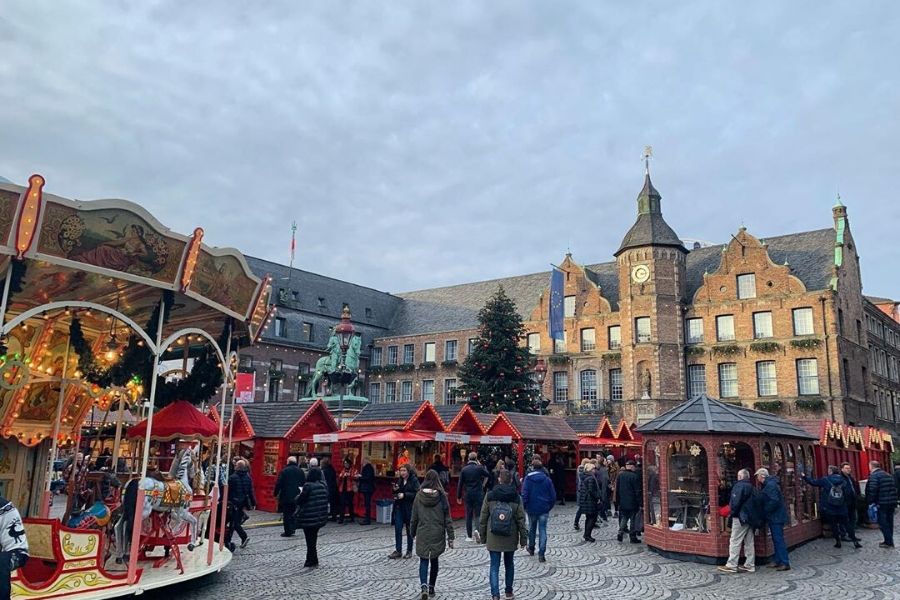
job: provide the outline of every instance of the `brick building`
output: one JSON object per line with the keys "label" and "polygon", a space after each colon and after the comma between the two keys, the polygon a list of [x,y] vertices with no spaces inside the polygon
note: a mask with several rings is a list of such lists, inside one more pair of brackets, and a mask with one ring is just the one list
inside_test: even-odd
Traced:
{"label": "brick building", "polygon": [[[296,377],[316,362],[344,303],[350,304],[356,326],[362,333],[367,395],[372,402],[430,401],[453,404],[458,364],[465,360],[477,331],[477,313],[501,284],[522,313],[528,334],[523,342],[549,365],[543,393],[556,413],[604,412],[631,422],[645,422],[699,392],[801,421],[834,420],[896,430],[900,415],[900,326],[897,303],[863,297],[859,261],[846,207],[839,202],[832,208],[830,227],[760,240],[741,227],[726,245],[687,248],[663,218],[660,196],[647,174],[638,198],[636,222],[625,235],[613,261],[580,265],[570,254],[559,264],[565,279],[565,341],[551,345],[548,333],[549,272],[545,272],[392,295],[257,259],[248,259],[257,273],[271,273],[279,312],[259,346],[241,353],[258,373],[257,401],[277,396],[280,401],[297,398]],[[269,373],[285,374],[280,384]]]}

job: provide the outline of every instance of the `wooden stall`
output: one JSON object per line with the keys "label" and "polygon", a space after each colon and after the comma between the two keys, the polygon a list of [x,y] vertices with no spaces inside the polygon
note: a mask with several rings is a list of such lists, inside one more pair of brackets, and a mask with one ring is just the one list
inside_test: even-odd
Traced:
{"label": "wooden stall", "polygon": [[[799,474],[820,472],[816,467],[815,437],[799,427],[774,415],[727,404],[701,395],[637,428],[643,438],[643,475],[645,526],[644,540],[650,548],[664,555],[690,561],[723,564],[728,556],[731,520],[720,516],[718,508],[727,504],[739,470],[746,467],[751,473],[763,466],[780,478],[789,520],[785,527],[785,537],[789,548],[818,537],[821,532],[817,503],[818,491],[802,481]],[[758,532],[756,539],[758,565],[774,553],[768,532]]]}
{"label": "wooden stall", "polygon": [[868,464],[871,460],[878,460],[886,472],[891,473],[891,455],[894,449],[892,438],[890,434],[871,427],[848,426],[826,420],[821,422],[819,430],[819,443],[816,449],[817,462],[824,467],[828,465],[839,465],[844,462],[849,462],[853,469],[854,475],[860,480],[867,480],[870,471]]}

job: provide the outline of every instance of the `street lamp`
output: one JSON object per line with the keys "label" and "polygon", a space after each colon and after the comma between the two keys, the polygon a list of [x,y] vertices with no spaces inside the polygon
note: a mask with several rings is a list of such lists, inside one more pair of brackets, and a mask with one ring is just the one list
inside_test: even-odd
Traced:
{"label": "street lamp", "polygon": [[534,369],[534,373],[539,387],[539,414],[542,414],[543,408],[543,384],[546,376],[547,370],[546,364],[542,358],[539,358],[536,362]]}
{"label": "street lamp", "polygon": [[349,306],[345,304],[342,310],[341,321],[335,328],[335,332],[339,337],[341,355],[337,378],[340,385],[340,391],[338,413],[338,423],[339,429],[342,429],[343,412],[343,401],[348,381],[345,361],[346,353],[350,345],[350,341],[355,333],[355,329],[351,321],[351,315]]}

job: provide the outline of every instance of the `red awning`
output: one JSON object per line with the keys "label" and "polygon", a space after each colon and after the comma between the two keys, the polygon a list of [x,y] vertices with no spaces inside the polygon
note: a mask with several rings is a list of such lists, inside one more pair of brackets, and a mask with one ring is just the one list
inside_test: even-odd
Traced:
{"label": "red awning", "polygon": [[389,429],[385,430],[368,432],[361,432],[357,435],[353,437],[348,437],[346,441],[361,442],[409,442],[434,441],[435,437],[434,432],[422,432],[411,430],[403,430]]}
{"label": "red awning", "polygon": [[[218,427],[217,423],[202,413],[193,405],[185,400],[179,400],[164,408],[154,415],[150,438],[155,440],[192,439],[206,439],[215,438],[218,434]],[[128,430],[127,437],[132,438],[142,438],[147,436],[147,420],[144,420]]]}

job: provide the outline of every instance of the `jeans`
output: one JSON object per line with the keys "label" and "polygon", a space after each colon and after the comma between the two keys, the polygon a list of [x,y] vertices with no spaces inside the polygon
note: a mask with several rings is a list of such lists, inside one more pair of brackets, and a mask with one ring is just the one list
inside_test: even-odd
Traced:
{"label": "jeans", "polygon": [[894,542],[893,538],[894,516],[896,505],[892,504],[880,504],[878,507],[878,523],[884,538],[884,543],[893,546]]}
{"label": "jeans", "polygon": [[[420,584],[425,587],[427,584],[430,588],[434,588],[438,574],[439,566],[439,560],[437,556],[430,559],[420,557],[419,572]],[[430,564],[430,578],[429,575],[429,562]]]}
{"label": "jeans", "polygon": [[296,504],[293,502],[281,502],[280,506],[283,519],[283,527],[285,535],[293,535],[296,529],[294,517],[294,514],[296,510]]}
{"label": "jeans", "polygon": [[528,514],[529,533],[528,536],[528,548],[534,550],[535,548],[535,538],[537,532],[539,539],[539,543],[538,552],[539,556],[544,556],[546,551],[547,541],[547,525],[549,517],[549,513],[544,513],[539,515]]}
{"label": "jeans", "polygon": [[413,544],[413,538],[411,534],[410,524],[411,518],[411,510],[403,503],[398,502],[394,504],[393,515],[395,534],[395,550],[402,553],[402,534],[405,526],[407,542],[407,552],[412,552]]}
{"label": "jeans", "polygon": [[774,562],[779,565],[790,566],[789,558],[784,536],[784,523],[769,523],[769,528],[771,533],[774,549]]}
{"label": "jeans", "polygon": [[501,554],[503,558],[505,573],[505,593],[512,593],[512,589],[514,578],[514,557],[515,551],[508,551],[504,552],[494,551],[490,551],[490,584],[492,597],[500,597],[499,582],[499,573]]}
{"label": "jeans", "polygon": [[737,569],[742,547],[744,552],[745,558],[744,566],[748,568],[755,568],[755,548],[754,531],[752,527],[748,524],[741,523],[739,518],[733,519],[729,548],[729,556],[725,566]]}
{"label": "jeans", "polygon": [[318,566],[317,544],[317,540],[319,529],[318,527],[303,528],[306,544],[306,558],[304,566]]}
{"label": "jeans", "polygon": [[630,537],[635,538],[636,536],[636,532],[635,519],[638,512],[637,510],[625,511],[627,510],[618,510],[619,528],[619,533],[622,534],[628,532],[630,533]]}
{"label": "jeans", "polygon": [[374,492],[362,492],[364,500],[363,517],[364,521],[369,522],[373,520],[372,513],[372,499]]}
{"label": "jeans", "polygon": [[[473,531],[473,522],[479,520],[483,502],[483,496],[479,495],[468,495],[465,497],[466,527],[467,537],[471,539]],[[480,532],[483,538],[487,532]]]}

